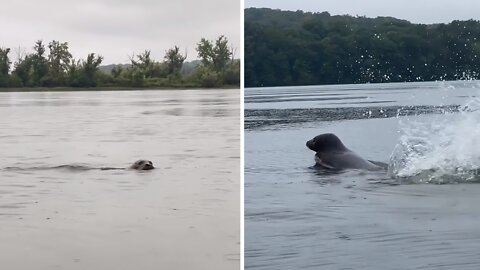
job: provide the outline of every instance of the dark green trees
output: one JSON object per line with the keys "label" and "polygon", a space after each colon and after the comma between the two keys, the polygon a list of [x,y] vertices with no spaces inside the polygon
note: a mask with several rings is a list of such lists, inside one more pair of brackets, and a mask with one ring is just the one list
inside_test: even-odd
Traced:
{"label": "dark green trees", "polygon": [[[44,86],[44,78],[47,76],[48,72],[48,62],[44,55],[45,53],[45,47],[40,39],[35,44],[34,49],[34,53],[35,54],[31,55],[32,61],[31,72],[31,78],[32,84],[27,86]],[[27,58],[29,57],[28,55]]]}
{"label": "dark green trees", "polygon": [[246,87],[263,86],[324,84],[341,84],[360,83],[474,79],[478,78],[480,70],[480,33],[480,21],[454,21],[448,24],[421,25],[389,17],[378,17],[374,19],[362,17],[342,16],[332,16],[325,12],[321,13],[297,12],[252,8],[245,11],[245,83]]}
{"label": "dark green trees", "polygon": [[67,81],[67,74],[70,64],[72,60],[72,56],[68,49],[68,42],[61,43],[58,41],[53,40],[48,46],[49,51],[48,60],[48,77],[44,78],[43,86],[61,86],[66,85]]}
{"label": "dark green trees", "polygon": [[8,55],[10,51],[10,48],[0,48],[0,87],[5,87],[9,86],[10,82],[9,81],[9,72],[11,63],[10,59]]}
{"label": "dark green trees", "polygon": [[10,68],[11,62],[8,55],[10,51],[10,48],[0,48],[0,75],[8,75]]}
{"label": "dark green trees", "polygon": [[51,87],[66,86],[79,87],[92,87],[96,86],[96,74],[98,67],[101,63],[103,58],[94,54],[89,54],[85,60],[77,60],[73,59],[68,47],[68,43],[54,40],[47,45],[49,53],[46,57],[46,49],[43,42],[40,40],[35,43],[33,48],[34,52],[19,57],[10,76],[15,83],[13,86],[11,83],[10,87]]}
{"label": "dark green trees", "polygon": [[93,53],[89,53],[86,59],[78,62],[73,61],[71,65],[69,65],[69,86],[76,87],[93,87],[97,86],[97,78],[96,78],[99,65],[102,63],[103,57],[101,56],[97,56]]}

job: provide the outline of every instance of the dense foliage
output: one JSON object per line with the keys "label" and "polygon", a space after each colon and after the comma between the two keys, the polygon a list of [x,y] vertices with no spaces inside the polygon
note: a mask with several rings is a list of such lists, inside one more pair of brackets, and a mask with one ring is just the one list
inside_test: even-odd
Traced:
{"label": "dense foliage", "polygon": [[130,59],[131,64],[123,65],[110,65],[107,69],[100,67],[104,57],[91,53],[84,59],[74,59],[69,51],[69,46],[67,42],[52,41],[46,45],[40,40],[36,42],[31,53],[23,53],[17,52],[17,58],[13,65],[10,55],[12,49],[0,47],[0,87],[16,88],[23,87],[148,87],[219,87],[228,85],[239,86],[240,82],[240,61],[233,58],[233,49],[228,46],[228,38],[221,36],[213,41],[203,39],[198,43],[196,49],[200,61],[185,63],[186,56],[181,53],[180,49],[177,45],[166,51],[163,61],[157,61],[151,58],[151,51],[146,50],[142,53],[134,55]]}
{"label": "dense foliage", "polygon": [[480,71],[480,22],[472,20],[466,21],[454,21],[448,24],[414,24],[407,21],[388,17],[367,18],[347,16],[331,16],[328,12],[318,13],[283,11],[278,10],[250,8],[245,10],[245,83],[246,87],[266,86],[361,83],[426,81],[439,80],[478,79]]}

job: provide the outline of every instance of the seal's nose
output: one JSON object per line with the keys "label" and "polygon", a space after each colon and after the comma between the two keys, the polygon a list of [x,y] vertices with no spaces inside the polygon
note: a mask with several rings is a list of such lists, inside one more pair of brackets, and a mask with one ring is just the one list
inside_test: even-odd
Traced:
{"label": "seal's nose", "polygon": [[313,144],[312,140],[310,140],[306,142],[306,146],[310,149],[312,148]]}
{"label": "seal's nose", "polygon": [[146,169],[153,169],[154,167],[152,162],[148,162],[150,163],[145,164]]}

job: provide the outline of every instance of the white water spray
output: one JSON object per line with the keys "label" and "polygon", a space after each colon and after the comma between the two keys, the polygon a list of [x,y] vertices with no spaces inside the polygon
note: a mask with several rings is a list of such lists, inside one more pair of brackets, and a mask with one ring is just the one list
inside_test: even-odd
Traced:
{"label": "white water spray", "polygon": [[400,121],[400,140],[392,154],[389,167],[389,175],[393,177],[408,178],[414,178],[414,182],[433,182],[438,183],[453,182],[469,182],[479,180],[478,175],[480,168],[480,97],[470,99],[461,109],[459,113],[445,113],[436,117],[424,118],[420,117],[414,121],[408,119]]}

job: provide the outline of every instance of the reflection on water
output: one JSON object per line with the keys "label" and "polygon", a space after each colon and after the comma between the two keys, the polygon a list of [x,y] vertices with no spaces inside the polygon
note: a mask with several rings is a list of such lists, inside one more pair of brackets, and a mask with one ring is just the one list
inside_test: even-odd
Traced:
{"label": "reflection on water", "polygon": [[[0,246],[0,260],[6,269],[239,269],[239,90],[201,90],[163,91],[83,92],[0,93],[0,114],[4,116],[0,122],[0,147],[2,151],[0,162]],[[157,169],[145,172],[126,169],[137,159],[151,159]]]}
{"label": "reflection on water", "polygon": [[456,82],[433,82],[403,83],[373,84],[341,85],[308,86],[300,87],[296,86],[288,87],[256,88],[245,89],[245,109],[249,110],[254,109],[281,109],[304,108],[326,108],[349,107],[353,104],[357,105],[352,107],[363,107],[369,104],[377,104],[377,106],[407,106],[424,105],[437,106],[442,105],[461,104],[466,98],[479,94],[475,91],[471,91],[479,87],[479,81],[460,81]]}
{"label": "reflection on water", "polygon": [[[333,174],[327,174],[313,169],[314,153],[305,147],[305,142],[316,135],[331,132],[339,136],[346,146],[365,158],[388,163],[391,154],[400,137],[399,121],[418,121],[441,124],[449,121],[438,121],[446,111],[454,115],[465,101],[478,94],[477,82],[454,82],[448,83],[383,84],[375,85],[294,87],[283,88],[246,89],[245,117],[247,129],[245,140],[245,264],[248,269],[479,269],[480,234],[477,229],[480,224],[479,196],[480,188],[478,184],[433,185],[415,184],[404,179],[390,178],[386,173],[351,170]],[[335,100],[307,99],[318,94],[326,97],[334,93]],[[352,101],[369,101],[351,106]],[[360,98],[339,100],[338,97],[354,97]],[[274,97],[267,103],[268,96]],[[261,102],[255,102],[261,96]]]}

